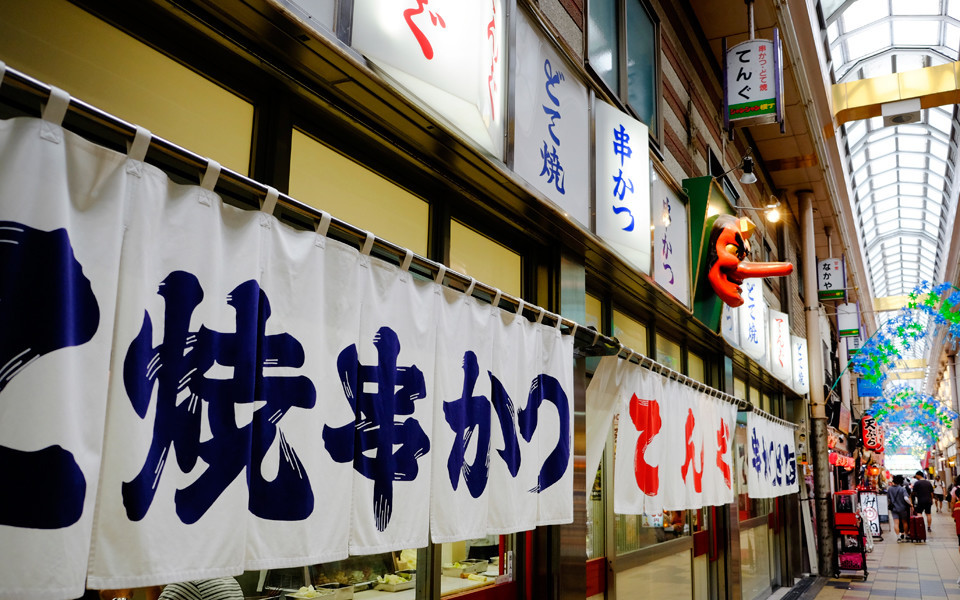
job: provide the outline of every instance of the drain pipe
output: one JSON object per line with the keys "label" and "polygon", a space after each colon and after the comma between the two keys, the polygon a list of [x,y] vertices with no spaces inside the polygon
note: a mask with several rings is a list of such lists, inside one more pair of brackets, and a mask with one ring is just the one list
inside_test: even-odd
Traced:
{"label": "drain pipe", "polygon": [[803,272],[805,295],[806,334],[807,338],[809,373],[809,400],[811,431],[811,449],[814,471],[814,492],[818,539],[819,574],[832,573],[833,567],[834,540],[830,514],[830,468],[828,460],[827,423],[824,399],[824,361],[820,331],[819,304],[817,293],[817,277],[814,222],[813,211],[814,195],[812,191],[804,190],[796,193],[800,202],[801,227],[803,247]]}

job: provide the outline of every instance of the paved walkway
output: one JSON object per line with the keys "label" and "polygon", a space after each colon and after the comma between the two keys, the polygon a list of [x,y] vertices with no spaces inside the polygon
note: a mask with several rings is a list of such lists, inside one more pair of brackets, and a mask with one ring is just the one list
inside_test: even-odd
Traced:
{"label": "paved walkway", "polygon": [[842,571],[840,578],[830,578],[816,596],[816,600],[960,600],[960,586],[956,583],[960,572],[960,555],[955,527],[944,502],[943,513],[933,512],[932,533],[928,533],[927,543],[898,543],[888,524],[884,524],[884,542],[875,542],[874,552],[867,554],[869,575],[866,581],[862,581],[862,572]]}

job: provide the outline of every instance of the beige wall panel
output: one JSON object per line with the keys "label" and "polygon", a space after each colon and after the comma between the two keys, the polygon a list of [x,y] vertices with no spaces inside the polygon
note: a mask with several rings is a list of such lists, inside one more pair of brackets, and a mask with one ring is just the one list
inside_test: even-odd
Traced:
{"label": "beige wall panel", "polygon": [[450,269],[475,278],[479,281],[495,287],[507,294],[518,297],[521,295],[522,267],[520,255],[460,223],[454,220],[451,224],[450,255]]}

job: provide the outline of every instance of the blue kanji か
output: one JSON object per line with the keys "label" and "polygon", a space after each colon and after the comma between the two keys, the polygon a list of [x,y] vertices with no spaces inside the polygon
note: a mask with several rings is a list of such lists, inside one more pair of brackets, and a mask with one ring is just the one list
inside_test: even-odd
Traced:
{"label": "blue kanji \u304b", "polygon": [[[262,462],[278,433],[277,423],[292,407],[313,408],[316,400],[315,388],[307,377],[264,377],[264,367],[301,367],[305,361],[301,344],[289,334],[265,335],[265,325],[271,314],[268,298],[254,279],[234,287],[226,302],[235,309],[235,333],[220,333],[201,326],[197,332],[189,329],[192,314],[204,297],[198,278],[189,272],[173,271],[161,283],[159,293],[165,300],[163,339],[159,346],[153,347],[153,324],[147,311],[140,331],[127,350],[123,372],[125,389],[138,416],[145,417],[155,387],[157,402],[152,441],[144,466],[133,480],[122,485],[123,502],[130,520],[142,520],[151,505],[171,447],[175,447],[178,465],[183,473],[193,473],[199,458],[208,465],[191,484],[175,492],[176,513],[183,523],[195,523],[246,468],[250,511],[258,517],[276,520],[302,520],[311,514],[315,503],[311,486],[299,457],[280,431],[280,464],[273,482],[264,480],[261,470]],[[253,413],[252,423],[237,428],[235,405],[256,401],[266,402]],[[233,378],[222,379],[206,376],[214,365],[233,368]],[[201,443],[201,421],[205,405],[211,437]]]}
{"label": "blue kanji \u304b", "polygon": [[[382,532],[389,526],[393,505],[393,481],[414,481],[418,474],[418,459],[429,452],[430,441],[417,419],[413,418],[415,401],[427,397],[423,373],[414,365],[407,367],[398,366],[400,343],[396,333],[388,327],[380,327],[373,340],[378,356],[377,365],[360,365],[356,344],[349,346],[338,355],[337,365],[345,395],[355,415],[355,421],[339,427],[324,426],[322,435],[325,447],[335,462],[352,462],[356,471],[374,482],[373,510],[377,529]],[[404,420],[396,420],[397,416],[406,416]]]}
{"label": "blue kanji \u304b", "polygon": [[[83,273],[83,267],[76,258],[67,230],[42,231],[14,221],[0,221],[0,395],[8,384],[42,356],[63,348],[83,345],[92,339],[98,329],[100,316],[99,307],[90,282]],[[0,478],[8,492],[0,503],[0,525],[40,529],[57,529],[75,524],[82,515],[86,490],[85,478],[71,451],[58,445],[27,452],[0,445]],[[56,490],[52,493],[12,493],[24,489]]]}
{"label": "blue kanji \u304b", "polygon": [[[473,395],[479,373],[479,368],[475,353],[469,351],[464,354],[463,364],[464,378],[462,395],[459,399],[443,403],[444,417],[451,429],[458,435],[452,446],[447,462],[448,473],[453,489],[457,489],[462,474],[472,497],[477,498],[482,494],[487,484],[489,472],[489,450],[491,435],[491,419],[490,402],[486,397]],[[476,454],[472,463],[467,463],[465,456],[469,443],[476,433]]]}

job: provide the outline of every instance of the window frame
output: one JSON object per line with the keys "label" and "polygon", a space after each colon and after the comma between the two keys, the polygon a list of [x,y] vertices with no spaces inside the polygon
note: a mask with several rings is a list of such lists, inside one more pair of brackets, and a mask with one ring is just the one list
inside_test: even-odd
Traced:
{"label": "window frame", "polygon": [[[583,47],[584,65],[594,82],[598,86],[625,111],[648,126],[651,145],[658,151],[662,146],[663,131],[662,88],[662,47],[661,42],[662,34],[661,17],[648,0],[586,0],[584,11],[584,38]],[[628,1],[636,2],[646,13],[653,27],[654,75],[653,105],[655,110],[651,123],[645,122],[639,115],[638,109],[629,103],[629,86],[626,55],[627,51],[627,28],[626,21]],[[615,3],[616,21],[616,37],[618,60],[618,89],[614,90],[591,64],[590,47],[590,4],[602,1]]]}

